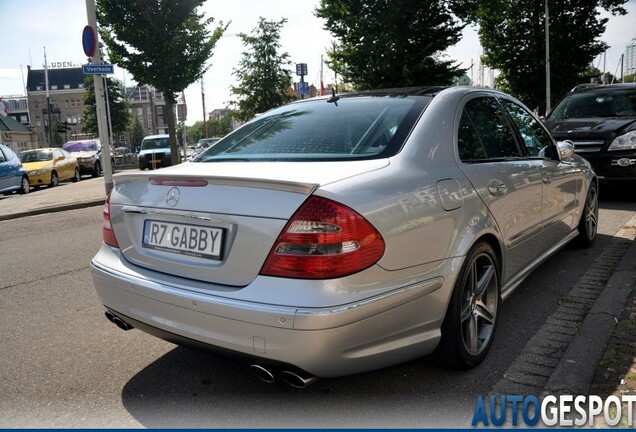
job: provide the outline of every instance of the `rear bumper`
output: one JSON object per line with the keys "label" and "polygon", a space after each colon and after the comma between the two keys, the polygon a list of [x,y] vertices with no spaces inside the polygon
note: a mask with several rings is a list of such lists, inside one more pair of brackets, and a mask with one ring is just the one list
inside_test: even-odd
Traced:
{"label": "rear bumper", "polygon": [[100,262],[100,254],[116,253],[103,246],[91,264],[95,289],[105,307],[130,319],[132,324],[144,331],[172,342],[188,345],[205,346],[277,363],[288,364],[314,375],[325,377],[345,375],[372,370],[406,361],[431,353],[437,345],[441,335],[440,328],[453,282],[440,277],[425,280],[364,300],[333,307],[289,307],[247,302],[194,292],[109,268]]}

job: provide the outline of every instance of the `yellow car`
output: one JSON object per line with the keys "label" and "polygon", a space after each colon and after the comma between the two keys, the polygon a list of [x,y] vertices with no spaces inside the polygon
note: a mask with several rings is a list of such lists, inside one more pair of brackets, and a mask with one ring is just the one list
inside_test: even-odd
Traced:
{"label": "yellow car", "polygon": [[19,156],[23,166],[28,173],[30,186],[37,188],[44,185],[51,187],[55,187],[62,181],[70,180],[74,182],[80,181],[80,173],[78,163],[75,157],[65,150],[58,148],[39,148],[41,149],[29,150],[20,153]]}

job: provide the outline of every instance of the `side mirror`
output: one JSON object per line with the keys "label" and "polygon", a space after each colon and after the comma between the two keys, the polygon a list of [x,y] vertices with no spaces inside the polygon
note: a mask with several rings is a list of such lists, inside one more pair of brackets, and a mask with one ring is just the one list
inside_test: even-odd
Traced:
{"label": "side mirror", "polygon": [[575,147],[572,141],[567,140],[565,141],[561,141],[557,142],[557,147],[560,157],[562,161],[571,161],[573,157],[574,153],[574,149]]}

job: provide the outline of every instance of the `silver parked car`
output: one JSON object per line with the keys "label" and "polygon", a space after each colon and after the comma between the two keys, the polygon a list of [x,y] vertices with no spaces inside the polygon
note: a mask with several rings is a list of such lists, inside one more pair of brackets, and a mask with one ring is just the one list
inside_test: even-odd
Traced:
{"label": "silver parked car", "polygon": [[104,244],[91,262],[95,288],[107,311],[106,316],[123,329],[137,328],[175,343],[242,354],[251,361],[254,373],[268,382],[277,377],[299,388],[317,376],[330,377],[372,370],[433,353],[445,366],[468,369],[484,359],[493,341],[502,301],[543,261],[576,237],[582,245],[590,245],[596,236],[598,209],[598,184],[592,168],[567,142],[557,145],[534,115],[516,99],[494,90],[463,87],[376,91],[304,100],[269,111],[219,141],[195,160],[157,172],[120,174],[104,208]]}

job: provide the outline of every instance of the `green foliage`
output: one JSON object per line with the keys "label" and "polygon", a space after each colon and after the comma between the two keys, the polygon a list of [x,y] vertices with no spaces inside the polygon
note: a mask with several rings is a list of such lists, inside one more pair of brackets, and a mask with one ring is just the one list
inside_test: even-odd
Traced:
{"label": "green foliage", "polygon": [[143,139],[145,135],[143,128],[137,116],[135,115],[131,115],[131,120],[129,123],[128,134],[129,132],[129,145],[133,150],[140,146]]}
{"label": "green foliage", "polygon": [[67,134],[61,132],[60,133],[58,129],[62,123],[54,120],[53,122],[52,120],[52,140],[53,138],[52,146],[55,147],[62,147],[63,144],[67,141],[66,136],[67,138]]}
{"label": "green foliage", "polygon": [[163,92],[166,102],[166,116],[170,137],[173,163],[177,164],[179,159],[176,144],[174,108],[177,94],[201,77],[208,68],[207,63],[217,42],[227,27],[221,22],[211,33],[208,28],[214,21],[213,17],[206,19],[196,11],[206,0],[97,0],[96,8],[97,18],[100,25],[100,36],[107,47],[110,60],[130,72],[139,84],[149,84]]}
{"label": "green foliage", "polygon": [[237,78],[238,86],[231,86],[231,94],[237,98],[230,102],[238,108],[237,117],[242,120],[249,120],[255,115],[293,100],[291,90],[292,84],[291,71],[285,68],[290,66],[289,53],[280,53],[280,30],[287,20],[283,19],[277,22],[265,20],[261,17],[257,26],[250,35],[242,33],[239,36],[247,50],[242,53],[242,58],[238,66],[233,73]]}
{"label": "green foliage", "polygon": [[[208,133],[208,137],[222,137],[233,131],[233,122],[234,120],[232,115],[227,115],[219,120],[213,120],[207,121]],[[187,141],[191,143],[197,143],[200,139],[205,138],[205,130],[203,121],[197,121],[191,126],[187,127],[186,131],[187,135]]]}
{"label": "green foliage", "polygon": [[[125,92],[122,83],[115,79],[108,77],[106,79],[109,108],[111,119],[111,124],[113,135],[117,136],[123,133],[127,130],[129,122],[129,104],[125,96]],[[84,108],[81,131],[85,133],[90,133],[96,136],[99,135],[97,126],[95,94],[94,80],[93,75],[87,75],[85,79],[85,84],[86,92],[84,96]]]}
{"label": "green foliage", "polygon": [[[478,23],[480,40],[485,52],[482,59],[484,64],[500,70],[502,77],[509,86],[508,90],[532,108],[538,107],[541,113],[545,111],[546,100],[545,15],[545,2],[533,0],[469,0],[455,2],[455,12],[469,21]],[[578,84],[586,82],[583,74],[592,60],[606,49],[607,45],[598,39],[605,30],[608,18],[600,18],[600,13],[603,9],[613,14],[626,14],[622,6],[627,0],[566,0],[549,2],[550,46],[550,67],[551,101],[557,101]]]}
{"label": "green foliage", "polygon": [[452,15],[447,1],[437,0],[322,0],[315,12],[318,17],[325,19],[325,27],[338,41],[328,53],[328,64],[344,81],[353,84],[356,89],[364,89],[451,84],[454,78],[463,73],[453,61],[445,60],[442,54],[446,49],[460,41],[462,27]]}
{"label": "green foliage", "polygon": [[627,75],[623,79],[625,83],[636,83],[636,73],[633,74]]}

